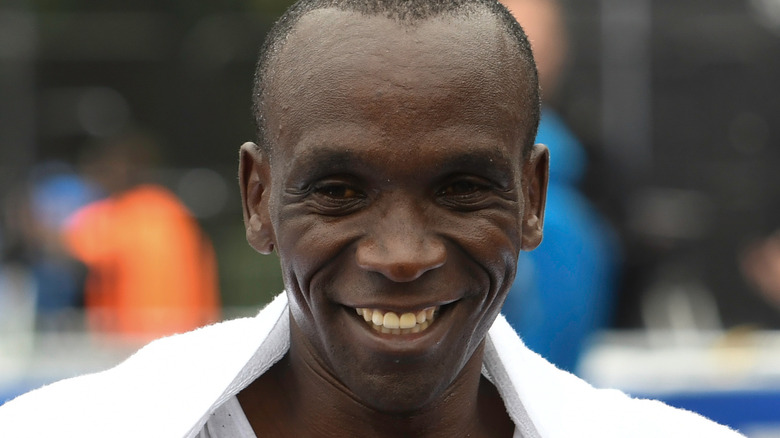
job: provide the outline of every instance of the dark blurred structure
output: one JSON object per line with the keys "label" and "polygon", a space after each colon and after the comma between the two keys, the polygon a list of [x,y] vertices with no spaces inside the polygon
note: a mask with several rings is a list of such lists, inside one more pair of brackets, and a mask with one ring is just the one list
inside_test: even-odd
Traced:
{"label": "dark blurred structure", "polygon": [[271,1],[231,1],[216,3],[205,1],[168,2],[140,1],[27,1],[11,0],[0,3],[0,187],[0,198],[8,198],[11,187],[23,181],[36,163],[53,160],[74,164],[84,145],[116,134],[134,126],[144,126],[159,134],[163,148],[159,165],[148,178],[169,188],[184,202],[214,241],[220,267],[223,301],[227,306],[258,305],[282,289],[281,277],[273,260],[246,257],[252,252],[244,241],[238,194],[234,187],[238,145],[254,137],[253,119],[249,109],[252,72],[258,47],[268,26],[288,4]]}
{"label": "dark blurred structure", "polygon": [[641,0],[565,0],[572,44],[570,65],[554,105],[589,148],[592,166],[587,191],[619,228],[626,248],[626,267],[615,324],[619,327],[712,328],[751,324],[766,328],[780,328],[780,314],[752,291],[738,271],[738,255],[744,243],[756,235],[769,234],[780,221],[780,158],[780,132],[776,120],[780,119],[780,84],[774,79],[780,75],[780,6],[773,0],[742,1],[708,0],[661,1]]}
{"label": "dark blurred structure", "polygon": [[[618,228],[626,249],[626,267],[615,324],[619,327],[666,326],[730,327],[741,323],[780,328],[780,312],[768,305],[739,274],[737,253],[752,237],[769,235],[780,222],[780,123],[780,82],[780,14],[777,0],[562,0],[570,34],[569,67],[551,104],[588,149],[591,166],[585,191]],[[80,146],[90,139],[104,137],[130,125],[146,126],[161,134],[165,152],[156,178],[183,199],[212,238],[219,261],[224,302],[229,305],[258,304],[283,287],[274,260],[252,257],[244,238],[234,181],[237,146],[255,136],[250,107],[251,78],[256,51],[270,22],[290,3],[267,0],[211,2],[204,0],[161,2],[152,1],[4,0],[0,6],[0,193],[1,197],[36,163],[54,158],[73,162]]]}

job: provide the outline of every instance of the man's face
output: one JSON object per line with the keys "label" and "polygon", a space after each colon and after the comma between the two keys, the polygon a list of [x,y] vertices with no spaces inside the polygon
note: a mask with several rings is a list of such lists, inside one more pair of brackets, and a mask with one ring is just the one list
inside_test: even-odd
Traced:
{"label": "man's face", "polygon": [[357,399],[382,410],[401,411],[423,407],[453,383],[484,338],[501,307],[514,276],[518,252],[538,244],[541,224],[531,219],[542,214],[547,156],[540,147],[527,162],[520,151],[531,124],[522,64],[509,40],[492,17],[433,19],[410,28],[385,18],[321,9],[304,16],[277,57],[267,102],[267,128],[273,146],[272,158],[245,149],[242,158],[244,188],[249,240],[257,247],[269,242],[278,250],[290,303],[293,345],[311,358],[310,365],[337,379]]}

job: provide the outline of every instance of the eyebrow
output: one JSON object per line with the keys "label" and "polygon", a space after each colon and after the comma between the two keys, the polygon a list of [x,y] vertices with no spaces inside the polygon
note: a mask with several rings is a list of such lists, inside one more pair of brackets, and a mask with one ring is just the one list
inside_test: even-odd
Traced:
{"label": "eyebrow", "polygon": [[495,171],[506,172],[512,168],[511,161],[506,154],[495,151],[469,151],[462,153],[456,154],[441,161],[445,164],[441,167],[456,169],[461,168],[467,169],[476,168],[480,168],[490,172]]}
{"label": "eyebrow", "polygon": [[338,170],[348,168],[357,165],[362,165],[366,164],[363,160],[358,157],[353,152],[334,147],[323,147],[294,157],[291,166],[296,169],[294,173],[307,175],[329,173]]}
{"label": "eyebrow", "polygon": [[[472,150],[461,152],[445,153],[430,170],[443,175],[462,172],[479,174],[503,184],[510,184],[512,177],[512,161],[507,153],[496,150]],[[297,180],[304,176],[311,178],[323,177],[329,174],[339,173],[348,169],[363,168],[370,169],[377,164],[357,153],[341,146],[331,148],[327,145],[297,156],[293,160],[292,165],[295,169],[293,178]],[[523,159],[518,156],[518,160]]]}

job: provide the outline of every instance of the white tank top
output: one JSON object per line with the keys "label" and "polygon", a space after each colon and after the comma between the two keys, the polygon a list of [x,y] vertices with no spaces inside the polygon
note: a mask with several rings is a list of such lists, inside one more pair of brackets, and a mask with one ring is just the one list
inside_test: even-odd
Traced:
{"label": "white tank top", "polygon": [[201,431],[197,437],[200,438],[257,438],[237,398],[233,396],[213,412]]}

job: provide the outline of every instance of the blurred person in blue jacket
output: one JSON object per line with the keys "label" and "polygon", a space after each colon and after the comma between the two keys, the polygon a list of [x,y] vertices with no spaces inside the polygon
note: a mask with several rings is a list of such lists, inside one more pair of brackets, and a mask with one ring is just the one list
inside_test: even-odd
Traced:
{"label": "blurred person in blue jacket", "polygon": [[[78,209],[102,196],[98,189],[80,176],[67,163],[56,161],[47,161],[34,165],[26,181],[6,193],[4,225],[9,235],[8,241],[3,250],[3,263],[19,276],[29,279],[29,292],[14,291],[17,295],[21,293],[28,294],[28,299],[34,303],[37,328],[45,330],[61,330],[80,326],[78,319],[73,317],[73,311],[82,308],[85,267],[68,253],[62,244],[61,231],[68,217]],[[12,294],[7,287],[0,295]],[[19,281],[15,281],[15,289],[19,289]]]}
{"label": "blurred person in blue jacket", "polygon": [[40,324],[57,329],[58,325],[57,320],[63,312],[83,306],[83,283],[86,268],[69,254],[63,246],[61,234],[67,220],[77,210],[103,196],[100,190],[93,184],[83,178],[64,163],[45,163],[34,168],[34,181],[30,193],[31,223],[34,227],[30,239],[34,241],[40,255],[31,267],[36,281],[37,291],[36,306]]}
{"label": "blurred person in blue jacket", "polygon": [[[587,167],[586,151],[564,122],[547,104],[544,104],[536,142],[547,145],[552,156],[544,223],[545,235],[542,243],[534,252],[522,253],[515,282],[503,308],[507,318],[529,347],[563,369],[574,372],[590,335],[595,331],[606,326],[610,321],[618,271],[619,246],[611,228],[582,193],[579,187]],[[543,101],[548,101],[555,92],[565,59],[567,45],[561,7],[555,0],[502,0],[527,31],[538,65]]]}

